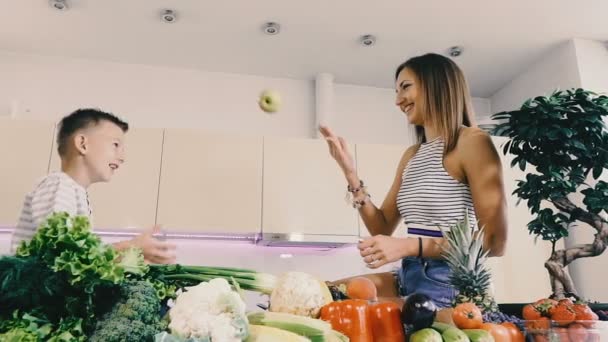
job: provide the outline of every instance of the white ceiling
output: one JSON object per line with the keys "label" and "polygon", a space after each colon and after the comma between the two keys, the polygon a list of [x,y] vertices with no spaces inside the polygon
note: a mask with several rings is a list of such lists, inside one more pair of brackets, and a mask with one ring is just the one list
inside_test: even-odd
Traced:
{"label": "white ceiling", "polygon": [[[185,67],[206,70],[312,80],[318,72],[333,72],[336,82],[392,88],[394,67],[409,57],[426,52],[446,52],[451,45],[464,45],[465,53],[456,60],[464,68],[474,96],[488,97],[553,46],[573,37],[607,41],[608,37],[608,0],[505,0],[501,1],[485,0],[374,0],[215,0],[70,0],[70,11],[62,12],[51,9],[47,0],[0,0],[0,49],[39,54],[89,58],[131,63]],[[278,21],[283,30],[279,36],[267,36],[261,33],[261,25],[267,21]],[[162,8],[175,8],[179,17],[175,24],[161,23],[159,13]],[[358,44],[357,37],[368,32],[377,36],[377,44],[369,49]]]}

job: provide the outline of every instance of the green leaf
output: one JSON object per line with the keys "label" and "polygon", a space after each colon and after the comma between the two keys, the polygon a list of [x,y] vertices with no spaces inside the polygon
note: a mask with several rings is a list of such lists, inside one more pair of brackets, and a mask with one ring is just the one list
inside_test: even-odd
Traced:
{"label": "green leaf", "polygon": [[583,143],[578,140],[570,140],[571,144],[575,147],[582,150],[586,150],[587,148]]}
{"label": "green leaf", "polygon": [[513,159],[511,162],[510,166],[513,167],[518,164],[520,159],[523,159],[519,157],[519,156],[514,158]]}
{"label": "green leaf", "polygon": [[521,171],[525,171],[526,164],[526,160],[522,158],[519,161],[519,167]]}
{"label": "green leaf", "polygon": [[512,140],[510,140],[506,142],[503,147],[503,153],[504,155],[508,154],[510,146],[511,146]]}
{"label": "green leaf", "polygon": [[593,177],[594,179],[598,179],[601,175],[604,169],[603,169],[602,165],[599,165],[593,168]]}

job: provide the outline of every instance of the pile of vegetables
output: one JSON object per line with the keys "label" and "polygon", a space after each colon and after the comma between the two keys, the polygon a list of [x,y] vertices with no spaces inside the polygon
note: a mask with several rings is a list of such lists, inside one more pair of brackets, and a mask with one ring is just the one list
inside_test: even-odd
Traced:
{"label": "pile of vegetables", "polygon": [[[245,269],[176,265],[145,265],[141,251],[133,248],[118,253],[110,246],[106,245],[93,233],[87,217],[72,217],[66,213],[55,213],[47,218],[31,240],[20,245],[15,256],[0,257],[0,341],[192,341],[268,341],[275,335],[294,334],[299,340],[332,341],[348,341],[345,336],[331,329],[331,325],[317,319],[323,306],[333,301],[328,285],[310,275],[299,272],[288,272],[278,277]],[[270,319],[261,319],[255,315],[255,324],[249,324],[244,302],[239,295],[241,289],[256,291],[270,296],[270,311],[279,312]],[[306,329],[294,329],[293,316],[296,320],[307,319],[296,325]],[[161,314],[168,305],[172,307],[164,318]],[[321,330],[324,339],[318,338]]]}
{"label": "pile of vegetables", "polygon": [[[144,274],[147,269],[139,252],[135,250],[128,250],[121,256],[110,247],[103,244],[95,235],[91,234],[88,220],[83,217],[71,217],[66,213],[59,213],[51,216],[40,228],[31,241],[21,243],[15,256],[0,258],[0,340],[31,341],[85,341],[87,334],[95,330],[95,324],[115,303],[114,299],[120,298],[121,289],[130,285],[125,283],[129,271],[136,275]],[[154,296],[158,306],[160,301]]]}

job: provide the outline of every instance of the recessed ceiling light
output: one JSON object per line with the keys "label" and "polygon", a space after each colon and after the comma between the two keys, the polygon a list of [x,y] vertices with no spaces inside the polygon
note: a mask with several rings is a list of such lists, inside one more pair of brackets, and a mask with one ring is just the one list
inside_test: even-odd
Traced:
{"label": "recessed ceiling light", "polygon": [[369,35],[364,35],[360,37],[360,43],[364,46],[369,47],[375,45],[376,41],[376,37],[372,35],[368,34]]}
{"label": "recessed ceiling light", "polygon": [[69,9],[69,5],[66,0],[49,0],[49,3],[52,8],[57,10],[64,11]]}
{"label": "recessed ceiling light", "polygon": [[264,24],[262,28],[264,33],[268,35],[275,35],[279,34],[280,30],[280,26],[278,23],[272,22],[268,22]]}
{"label": "recessed ceiling light", "polygon": [[450,48],[449,49],[449,55],[452,57],[457,57],[461,55],[462,55],[463,51],[464,51],[463,47],[459,46],[454,46]]}
{"label": "recessed ceiling light", "polygon": [[177,19],[176,12],[170,9],[166,9],[161,12],[161,20],[166,23],[174,23]]}

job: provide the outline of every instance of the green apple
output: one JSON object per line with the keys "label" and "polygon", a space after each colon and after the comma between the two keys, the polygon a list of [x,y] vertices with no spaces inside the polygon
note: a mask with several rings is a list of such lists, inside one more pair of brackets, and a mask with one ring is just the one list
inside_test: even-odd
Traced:
{"label": "green apple", "polygon": [[264,112],[269,113],[273,113],[278,111],[281,104],[281,99],[279,93],[273,90],[264,90],[260,95],[259,101],[258,103],[260,107]]}

